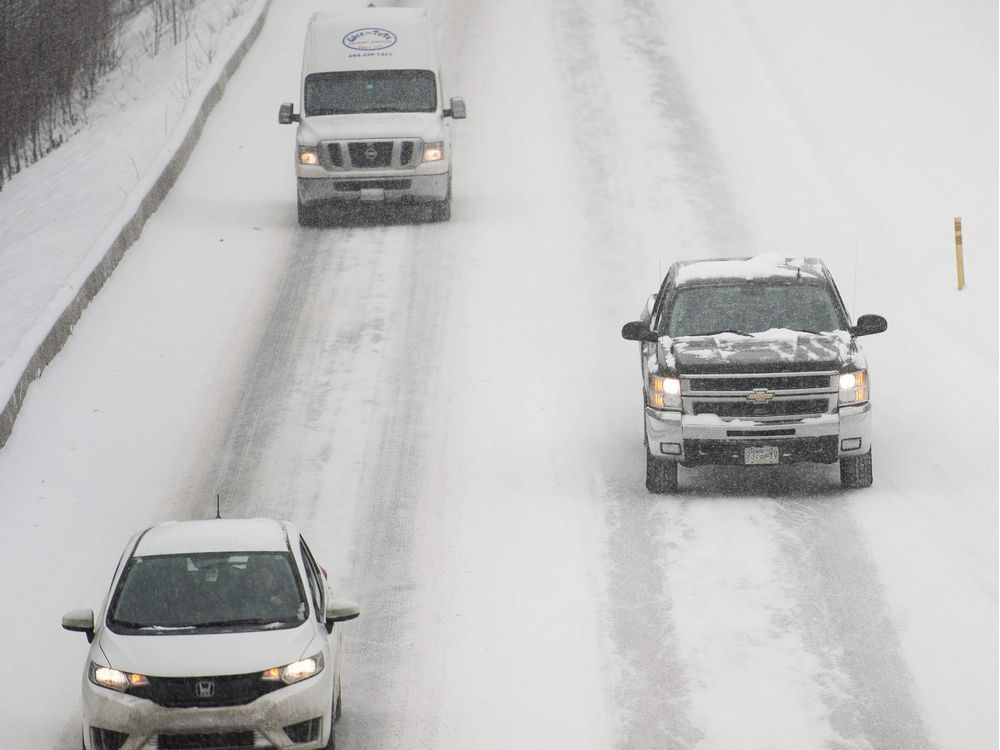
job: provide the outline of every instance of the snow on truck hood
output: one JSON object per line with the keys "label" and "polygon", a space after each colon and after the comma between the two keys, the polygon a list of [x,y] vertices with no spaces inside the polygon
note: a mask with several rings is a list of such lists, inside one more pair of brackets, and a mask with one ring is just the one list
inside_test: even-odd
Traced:
{"label": "snow on truck hood", "polygon": [[162,677],[184,677],[212,675],[246,674],[284,665],[311,655],[322,646],[315,641],[314,630],[308,622],[296,628],[233,633],[140,635],[119,635],[104,629],[98,642],[110,666],[121,670]]}
{"label": "snow on truck hood", "polygon": [[785,329],[774,329],[745,336],[733,333],[723,333],[712,336],[662,337],[658,348],[667,366],[680,372],[708,372],[720,369],[731,371],[734,367],[743,366],[752,369],[768,364],[827,365],[835,369],[855,356],[850,334],[845,331],[815,334]]}
{"label": "snow on truck hood", "polygon": [[342,114],[317,116],[303,118],[298,128],[298,139],[300,143],[309,144],[324,140],[367,140],[405,138],[420,138],[426,142],[439,141],[445,139],[445,127],[438,112],[423,112],[421,113],[387,113],[347,115]]}

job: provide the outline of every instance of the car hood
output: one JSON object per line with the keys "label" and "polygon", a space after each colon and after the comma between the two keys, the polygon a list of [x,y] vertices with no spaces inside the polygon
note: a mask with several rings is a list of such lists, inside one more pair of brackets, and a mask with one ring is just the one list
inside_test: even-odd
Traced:
{"label": "car hood", "polygon": [[315,116],[301,119],[298,131],[298,143],[303,144],[312,144],[325,140],[367,140],[409,138],[419,138],[427,142],[445,140],[445,128],[439,113],[378,113],[376,114]]}
{"label": "car hood", "polygon": [[111,667],[124,671],[163,677],[176,677],[251,673],[290,663],[311,655],[321,648],[314,623],[309,621],[295,628],[266,631],[203,634],[121,635],[105,629],[97,643]]}
{"label": "car hood", "polygon": [[661,339],[660,351],[669,366],[684,374],[692,373],[753,372],[780,366],[784,370],[800,370],[839,369],[843,364],[854,358],[856,348],[849,333],[842,331],[818,334],[813,334],[783,329],[772,330],[745,336],[739,334],[725,333],[712,336],[697,336]]}

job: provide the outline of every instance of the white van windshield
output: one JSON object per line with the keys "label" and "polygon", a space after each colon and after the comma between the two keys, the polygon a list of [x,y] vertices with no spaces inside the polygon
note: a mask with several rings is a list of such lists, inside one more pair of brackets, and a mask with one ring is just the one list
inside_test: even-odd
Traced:
{"label": "white van windshield", "polygon": [[305,80],[304,109],[305,116],[370,113],[405,112],[434,112],[437,107],[437,99],[435,75],[431,70],[371,70],[316,73],[308,75]]}

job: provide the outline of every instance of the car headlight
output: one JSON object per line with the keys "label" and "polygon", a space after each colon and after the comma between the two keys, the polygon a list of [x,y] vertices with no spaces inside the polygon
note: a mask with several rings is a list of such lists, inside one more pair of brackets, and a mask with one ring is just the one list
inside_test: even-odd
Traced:
{"label": "car headlight", "polygon": [[125,672],[109,667],[103,667],[91,661],[89,669],[89,679],[93,684],[120,692],[126,692],[128,689],[148,685],[149,681],[147,677],[141,674]]}
{"label": "car headlight", "polygon": [[319,160],[318,153],[315,147],[309,146],[300,146],[297,147],[298,157],[298,163],[301,165],[308,165],[312,166],[319,165]]}
{"label": "car headlight", "polygon": [[842,373],[839,378],[839,405],[845,405],[859,404],[869,401],[869,383],[866,370],[858,370],[856,371]]}
{"label": "car headlight", "polygon": [[666,409],[677,410],[681,409],[681,391],[680,380],[675,377],[667,377],[650,374],[649,379],[649,404],[652,408],[664,410]]}
{"label": "car headlight", "polygon": [[324,660],[321,652],[311,657],[304,659],[279,667],[270,668],[262,673],[261,679],[267,681],[279,681],[289,685],[299,682],[319,674],[324,669]]}
{"label": "car headlight", "polygon": [[444,156],[444,142],[432,142],[425,144],[422,161],[426,162],[443,160]]}

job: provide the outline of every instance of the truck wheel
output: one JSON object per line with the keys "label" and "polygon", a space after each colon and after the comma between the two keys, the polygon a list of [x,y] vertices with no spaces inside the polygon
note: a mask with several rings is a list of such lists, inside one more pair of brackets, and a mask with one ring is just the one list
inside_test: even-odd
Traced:
{"label": "truck wheel", "polygon": [[451,174],[449,171],[446,196],[443,200],[432,204],[431,213],[431,219],[436,222],[449,221],[451,216],[451,200],[452,196],[451,181]]}
{"label": "truck wheel", "polygon": [[678,462],[653,457],[647,447],[646,456],[646,488],[650,493],[661,494],[675,492],[678,487]]}
{"label": "truck wheel", "polygon": [[306,206],[300,200],[297,204],[298,214],[298,222],[300,226],[316,226],[319,222],[319,208],[314,206]]}
{"label": "truck wheel", "polygon": [[841,485],[846,488],[861,488],[870,487],[873,481],[872,453],[870,449],[867,453],[861,455],[841,458],[840,464]]}

